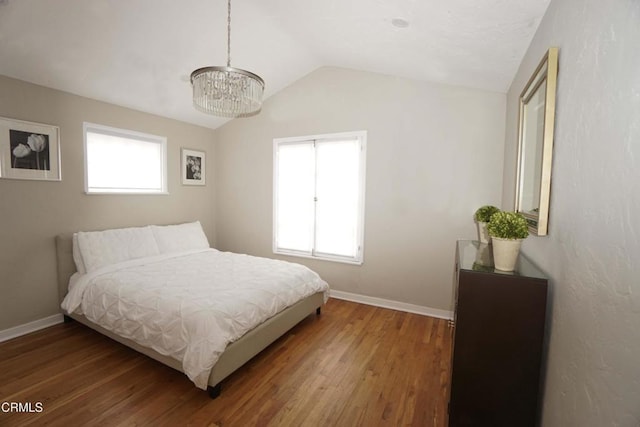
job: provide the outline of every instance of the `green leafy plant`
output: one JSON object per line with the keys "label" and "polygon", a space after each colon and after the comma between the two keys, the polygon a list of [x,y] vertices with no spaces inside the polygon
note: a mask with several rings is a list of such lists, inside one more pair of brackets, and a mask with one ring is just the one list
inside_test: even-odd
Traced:
{"label": "green leafy plant", "polygon": [[524,216],[519,213],[513,212],[498,212],[492,215],[487,227],[488,232],[491,237],[494,237],[506,239],[525,239],[529,234],[527,221]]}
{"label": "green leafy plant", "polygon": [[476,210],[474,217],[476,221],[481,222],[488,222],[494,213],[500,212],[500,209],[494,206],[490,205],[485,205]]}
{"label": "green leafy plant", "polygon": [[472,265],[472,269],[473,271],[490,272],[494,272],[494,266],[486,266],[482,264],[475,262]]}

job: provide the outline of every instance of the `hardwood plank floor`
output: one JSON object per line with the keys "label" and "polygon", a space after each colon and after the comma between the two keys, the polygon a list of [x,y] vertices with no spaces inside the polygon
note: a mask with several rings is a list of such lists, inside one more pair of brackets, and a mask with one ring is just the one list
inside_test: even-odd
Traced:
{"label": "hardwood plank floor", "polygon": [[321,316],[310,316],[224,381],[221,396],[212,401],[206,392],[197,388],[182,374],[119,344],[75,322],[58,325],[0,344],[0,402],[42,402],[43,411],[30,413],[0,412],[0,426],[38,425],[157,426],[445,426],[451,350],[451,336],[444,320],[332,299],[324,308]]}

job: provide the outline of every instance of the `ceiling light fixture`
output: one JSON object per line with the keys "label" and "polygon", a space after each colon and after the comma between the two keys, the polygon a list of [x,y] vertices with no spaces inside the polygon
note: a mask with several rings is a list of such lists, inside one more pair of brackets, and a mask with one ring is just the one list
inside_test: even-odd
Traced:
{"label": "ceiling light fixture", "polygon": [[227,41],[227,66],[212,66],[200,68],[192,72],[190,78],[193,88],[193,103],[195,108],[202,112],[228,118],[247,117],[257,114],[261,110],[264,87],[264,82],[262,78],[249,71],[231,67],[230,57],[231,31],[231,0],[228,0]]}
{"label": "ceiling light fixture", "polygon": [[400,18],[393,18],[391,22],[394,27],[399,28],[403,28],[401,29],[407,28],[409,27],[409,23],[406,19]]}

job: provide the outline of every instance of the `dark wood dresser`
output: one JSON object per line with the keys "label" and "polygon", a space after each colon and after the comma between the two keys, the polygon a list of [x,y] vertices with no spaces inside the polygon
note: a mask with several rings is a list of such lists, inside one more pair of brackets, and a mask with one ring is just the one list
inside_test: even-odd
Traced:
{"label": "dark wood dresser", "polygon": [[457,241],[454,298],[453,344],[449,408],[449,426],[466,426],[515,427],[534,426],[538,424],[538,404],[541,364],[545,326],[547,290],[547,277],[520,253],[515,272],[501,272],[493,268],[492,247],[475,241]]}

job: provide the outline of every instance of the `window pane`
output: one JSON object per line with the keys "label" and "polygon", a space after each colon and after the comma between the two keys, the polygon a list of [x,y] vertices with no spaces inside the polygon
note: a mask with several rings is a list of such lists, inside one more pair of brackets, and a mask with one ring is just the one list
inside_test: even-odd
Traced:
{"label": "window pane", "polygon": [[360,148],[359,141],[357,140],[324,141],[316,143],[316,195],[317,199],[316,210],[316,251],[321,253],[353,257],[357,256],[358,246],[359,185],[360,171],[359,166]]}
{"label": "window pane", "polygon": [[364,183],[366,131],[361,131],[274,140],[275,159],[274,176],[274,252],[335,261],[362,264],[362,255],[364,200]]}
{"label": "window pane", "polygon": [[278,144],[276,203],[277,209],[276,216],[276,247],[280,249],[296,250],[311,253],[313,242],[313,227],[314,159],[313,146],[310,142],[306,144]]}
{"label": "window pane", "polygon": [[85,130],[87,165],[87,192],[141,192],[158,193],[166,191],[164,178],[165,164],[164,154],[165,148],[165,141],[159,137],[155,141],[133,132],[129,135],[122,135],[107,128],[102,129],[96,125],[95,129],[90,127]]}

